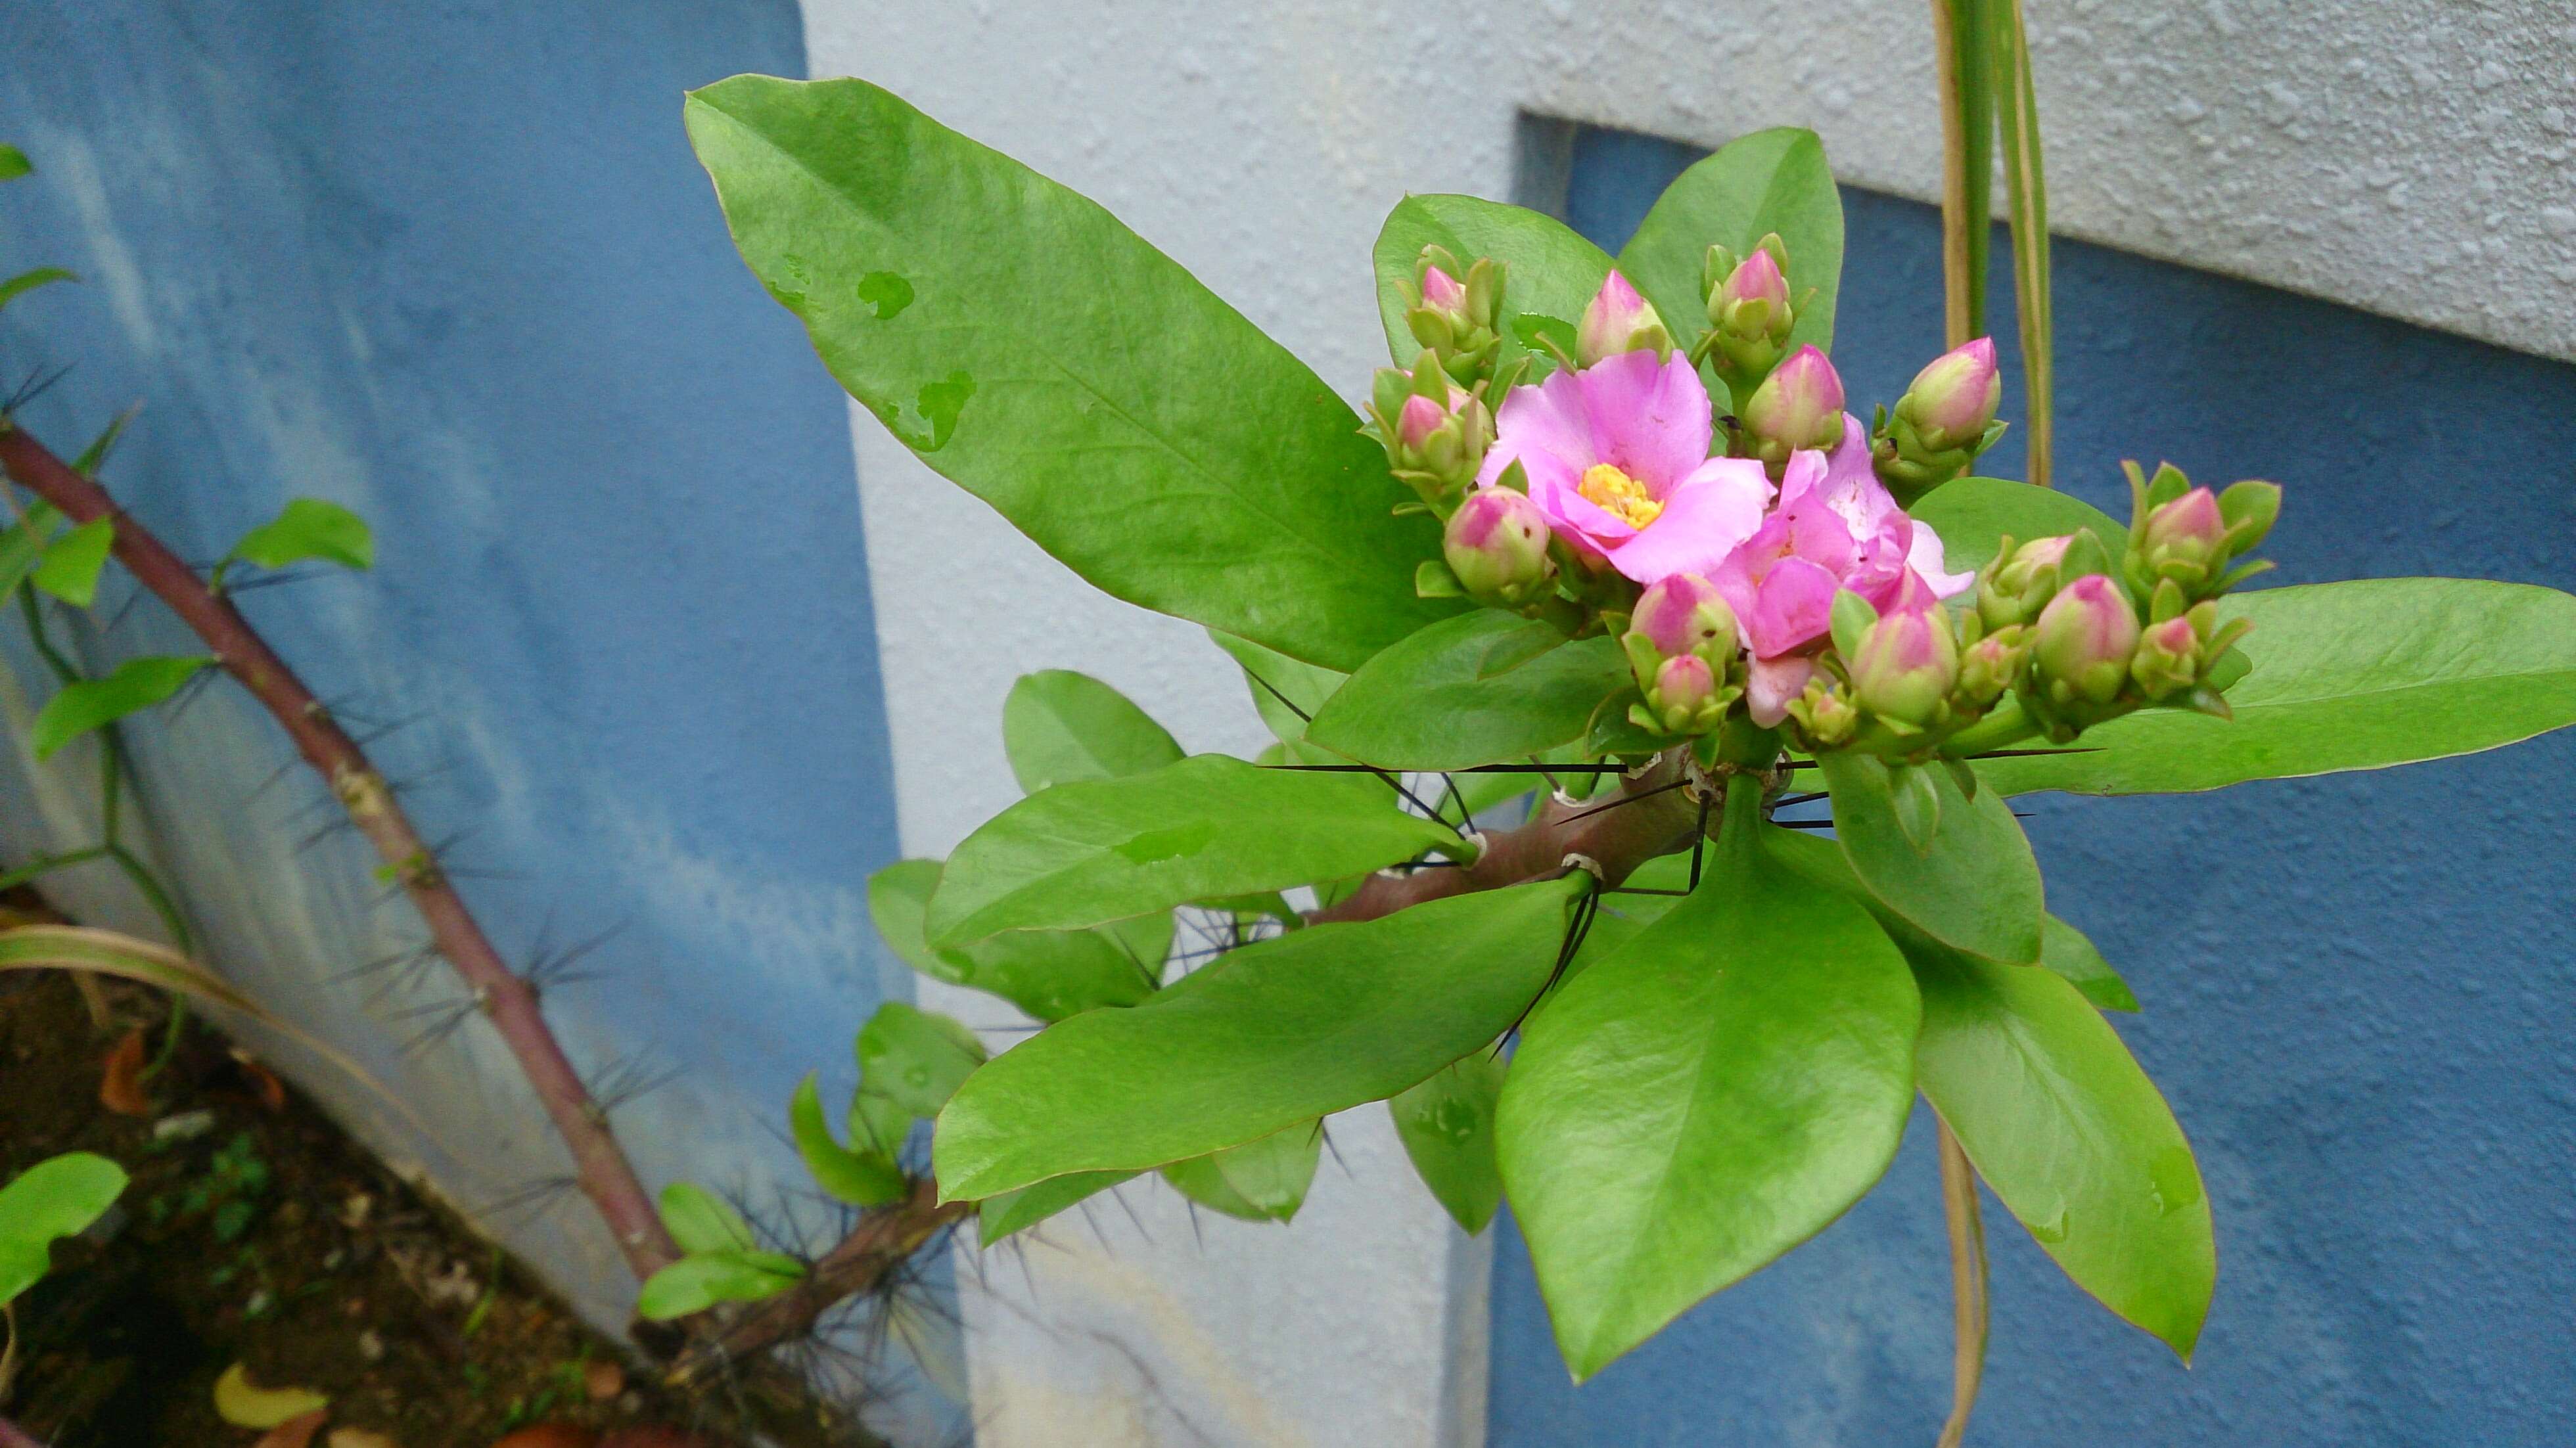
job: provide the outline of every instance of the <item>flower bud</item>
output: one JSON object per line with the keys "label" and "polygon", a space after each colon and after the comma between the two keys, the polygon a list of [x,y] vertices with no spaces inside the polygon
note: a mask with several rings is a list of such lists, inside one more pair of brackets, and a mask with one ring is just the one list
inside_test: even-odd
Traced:
{"label": "flower bud", "polygon": [[1633,632],[1642,634],[1658,660],[1685,654],[1696,655],[1720,672],[1727,668],[1736,650],[1738,633],[1736,616],[1712,583],[1698,574],[1674,574],[1648,588],[1640,598],[1632,616]]}
{"label": "flower bud", "polygon": [[1784,465],[1792,451],[1807,449],[1831,449],[1840,441],[1844,425],[1845,389],[1825,353],[1811,345],[1802,347],[1782,361],[1745,404],[1741,420],[1755,455],[1776,470]]}
{"label": "flower bud", "polygon": [[1607,357],[1634,350],[1653,349],[1660,360],[1669,357],[1673,340],[1657,312],[1616,269],[1609,272],[1599,290],[1584,310],[1577,329],[1577,361],[1587,368]]}
{"label": "flower bud", "polygon": [[2126,594],[2106,575],[2089,574],[2063,586],[2038,615],[2033,657],[2051,700],[2061,706],[2074,703],[2107,704],[2115,700],[2128,676],[2130,661],[2139,641],[2140,625]]}
{"label": "flower bud", "polygon": [[1482,602],[1516,607],[1542,595],[1555,576],[1555,566],[1549,555],[1551,528],[1543,512],[1525,495],[1508,489],[1490,488],[1470,493],[1448,520],[1443,537],[1443,557],[1470,597]]}
{"label": "flower bud", "polygon": [[1789,702],[1786,708],[1787,715],[1799,725],[1811,744],[1819,748],[1831,748],[1849,742],[1857,732],[1860,721],[1858,710],[1842,691],[1828,685],[1821,675],[1810,682],[1800,697]]}
{"label": "flower bud", "polygon": [[1391,471],[1442,510],[1472,482],[1496,433],[1491,412],[1479,398],[1452,383],[1435,353],[1426,348],[1411,374],[1397,369],[1380,369],[1374,384],[1367,431],[1385,446]]}
{"label": "flower bud", "polygon": [[2217,497],[2207,487],[2197,487],[2149,512],[2133,540],[2131,551],[2142,585],[2170,577],[2188,593],[2196,592],[2223,570],[2230,554],[2226,524]]}
{"label": "flower bud", "polygon": [[1977,583],[1977,606],[1982,621],[1990,631],[2033,621],[2056,592],[2061,561],[2073,540],[2072,535],[2035,539],[1994,560],[1982,573]]}
{"label": "flower bud", "polygon": [[1861,708],[1903,731],[1936,723],[1944,702],[1958,681],[1961,665],[1956,641],[1946,618],[1936,609],[1886,613],[1867,628],[1849,664],[1854,693]]}
{"label": "flower bud", "polygon": [[1779,238],[1770,235],[1739,263],[1725,246],[1711,247],[1702,273],[1707,315],[1713,330],[1701,344],[1720,375],[1739,388],[1748,387],[1778,363],[1796,319],[1778,255]]}
{"label": "flower bud", "polygon": [[1694,654],[1681,654],[1664,661],[1645,690],[1646,705],[1668,734],[1700,733],[1717,726],[1733,696],[1720,694],[1717,677],[1707,662]]}
{"label": "flower bud", "polygon": [[2026,626],[2010,625],[1990,633],[1962,650],[1956,696],[1966,708],[1980,711],[1993,705],[2014,684],[2029,649],[2029,636]]}
{"label": "flower bud", "polygon": [[1426,261],[1421,270],[1420,289],[1424,306],[1443,313],[1462,313],[1467,299],[1465,286],[1435,261]]}
{"label": "flower bud", "polygon": [[2161,699],[2188,689],[2199,681],[2203,642],[2189,617],[2175,617],[2145,629],[2132,659],[2131,676],[2148,699]]}
{"label": "flower bud", "polygon": [[1418,344],[1434,353],[1447,375],[1461,386],[1476,386],[1489,375],[1499,355],[1500,306],[1503,278],[1500,264],[1482,257],[1462,269],[1456,257],[1440,246],[1426,246],[1417,258],[1414,283],[1407,291],[1406,328]]}
{"label": "flower bud", "polygon": [[2002,392],[1992,339],[1978,338],[1946,352],[1922,369],[1892,410],[1880,413],[1874,432],[1873,463],[1882,481],[1903,499],[1910,499],[1963,473],[1998,431],[1992,427]]}

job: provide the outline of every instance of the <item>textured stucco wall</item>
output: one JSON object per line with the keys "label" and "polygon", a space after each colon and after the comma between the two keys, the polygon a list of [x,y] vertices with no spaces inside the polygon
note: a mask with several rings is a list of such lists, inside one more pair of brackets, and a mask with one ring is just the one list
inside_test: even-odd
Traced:
{"label": "textured stucco wall", "polygon": [[[1476,6],[1445,0],[1328,0],[1269,8],[1184,3],[903,5],[867,0],[805,0],[813,74],[861,74],[1103,202],[1351,395],[1383,358],[1366,257],[1384,212],[1408,190],[1511,194],[1525,112],[1708,142],[1784,121],[1818,128],[1844,181],[1917,198],[1933,194],[1939,149],[1923,6],[1894,0]],[[2566,82],[2576,19],[2547,3],[2411,7],[2036,2],[2032,4],[2057,225],[2066,231],[2560,356],[2576,356],[2576,134]],[[993,1442],[1472,1443],[1482,1434],[1484,1244],[1459,1241],[1413,1182],[1379,1113],[1344,1118],[1305,1217],[1285,1232],[1187,1220],[1171,1194],[1149,1189],[1056,1231],[1019,1267],[996,1261],[964,1272],[977,1417]],[[1255,747],[1262,739],[1229,665],[1190,627],[1117,604],[1089,589],[854,413],[906,853],[939,854],[1015,794],[1001,761],[997,707],[1013,676],[1038,666],[1082,667],[1127,690],[1195,749]],[[2434,282],[2401,290],[2383,281],[2397,261],[2425,255]],[[989,1007],[927,987],[923,996],[998,1027]]]}

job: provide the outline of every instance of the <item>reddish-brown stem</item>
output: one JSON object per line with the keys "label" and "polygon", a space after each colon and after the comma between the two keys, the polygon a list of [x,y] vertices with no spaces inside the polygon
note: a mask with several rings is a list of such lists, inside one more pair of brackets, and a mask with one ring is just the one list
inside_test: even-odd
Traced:
{"label": "reddish-brown stem", "polygon": [[586,1089],[540,1012],[537,990],[508,968],[364,752],[234,607],[91,480],[57,458],[30,435],[0,417],[0,468],[77,524],[108,517],[114,521],[113,555],[208,645],[218,663],[275,717],[308,764],[319,773],[404,888],[426,923],[436,947],[459,974],[518,1062],[574,1159],[580,1189],[591,1199],[639,1280],[675,1260],[678,1254],[641,1183],[610,1130],[605,1112]]}
{"label": "reddish-brown stem", "polygon": [[[1648,860],[1684,847],[1700,824],[1701,807],[1677,752],[1586,802],[1549,799],[1530,821],[1515,829],[1490,833],[1476,861],[1462,868],[1433,868],[1374,876],[1348,899],[1308,917],[1314,923],[1373,920],[1428,900],[1517,884],[1558,873],[1571,856],[1580,856],[1596,869],[1604,887],[1615,887]],[[972,1206],[966,1203],[939,1204],[935,1183],[924,1177],[905,1202],[864,1214],[852,1232],[823,1258],[807,1282],[791,1293],[763,1302],[677,1361],[671,1376],[681,1383],[802,1333],[836,1302],[874,1286],[888,1269]]]}

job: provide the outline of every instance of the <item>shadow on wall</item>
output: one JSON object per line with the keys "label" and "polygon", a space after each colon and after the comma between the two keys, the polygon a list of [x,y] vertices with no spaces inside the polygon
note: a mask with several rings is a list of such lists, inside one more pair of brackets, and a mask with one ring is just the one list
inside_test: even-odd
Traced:
{"label": "shadow on wall", "polygon": [[[2142,1016],[2114,1018],[2191,1133],[2218,1212],[2220,1288],[2192,1370],[2091,1303],[1987,1197],[1995,1261],[1994,1347],[1971,1440],[1996,1444],[2564,1444],[2576,1438],[2576,1225],[2563,1166],[2576,1131],[2576,820],[2565,810],[2576,732],[2503,751],[2396,771],[2244,786],[2219,796],[2099,801],[2045,794],[2024,803],[2058,911],[2094,937],[2145,1003]],[[2171,460],[2204,483],[2265,476],[2289,490],[2268,550],[2285,584],[2387,574],[2470,574],[2576,589],[2576,369],[2311,300],[2061,239],[2054,245],[2061,480],[2069,490],[2126,517],[2119,459]],[[1568,1386],[1517,1234],[1500,1229],[1490,1441],[1500,1448],[1578,1443],[1748,1445],[1930,1442],[1950,1388],[1948,1274],[1929,1118],[1922,1111],[1881,1189],[1786,1263],[1719,1297],[1580,1390]],[[1938,214],[1933,207],[1846,189],[1848,241],[1834,355],[1858,410],[1895,396],[1942,344]],[[1528,135],[1563,150],[1524,173],[1579,231],[1615,251],[1669,179],[1704,153],[1650,137],[1537,123]],[[2017,477],[2020,439],[2010,435],[1980,470]],[[2008,361],[2005,417],[2018,416],[2018,361]],[[1989,295],[2008,306],[2010,279],[2000,263]]]}
{"label": "shadow on wall", "polygon": [[[18,4],[0,22],[0,130],[39,170],[0,193],[0,272],[57,263],[87,282],[20,297],[0,320],[6,378],[72,365],[24,421],[66,455],[127,403],[143,405],[105,481],[185,557],[208,559],[296,494],[346,502],[374,523],[379,569],[246,594],[244,609],[377,748],[505,952],[527,957],[611,931],[547,1011],[595,1082],[668,1080],[616,1116],[649,1186],[683,1174],[739,1191],[773,1215],[806,1198],[800,1167],[778,1135],[791,1087],[812,1066],[851,1084],[850,1035],[892,982],[861,896],[865,874],[895,855],[888,756],[845,404],[799,332],[743,269],[681,127],[681,92],[736,71],[803,72],[802,16],[791,0],[556,8],[477,1],[453,7]],[[215,960],[263,998],[360,1059],[439,1125],[444,1141],[410,1140],[372,1099],[318,1069],[302,1079],[467,1208],[510,1200],[570,1168],[505,1059],[474,1023],[414,1053],[398,1047],[460,994],[442,974],[345,976],[422,938],[351,839],[298,845],[331,811],[317,781],[290,769],[277,731],[236,692],[213,690],[180,718],[136,730],[154,849],[177,875]],[[560,1190],[486,1217],[595,1316],[620,1320],[632,1288],[584,1206]],[[0,851],[32,853],[64,761],[0,772]],[[111,595],[91,662],[193,645],[149,600],[125,613]],[[71,904],[98,919],[149,929],[108,879],[70,879]],[[21,668],[17,705],[44,697]]]}

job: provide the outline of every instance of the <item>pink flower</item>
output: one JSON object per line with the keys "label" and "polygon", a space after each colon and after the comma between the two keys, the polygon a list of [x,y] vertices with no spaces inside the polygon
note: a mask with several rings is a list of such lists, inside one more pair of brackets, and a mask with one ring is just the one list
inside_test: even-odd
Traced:
{"label": "pink flower", "polygon": [[1579,371],[1558,370],[1538,385],[1514,388],[1497,411],[1498,440],[1486,454],[1477,482],[1491,488],[1514,461],[1523,467],[1529,495],[1573,548],[1646,585],[1678,572],[1709,573],[1755,530],[1773,490],[1759,461],[1708,457],[1714,420],[1704,385],[1686,356],[1659,359],[1653,349],[1618,353]]}
{"label": "pink flower", "polygon": [[1846,418],[1841,443],[1829,454],[1809,449],[1793,452],[1785,468],[1777,508],[1709,577],[1734,610],[1752,658],[1746,698],[1754,721],[1767,727],[1778,723],[1813,671],[1807,650],[1829,632],[1833,595],[1847,587],[1882,613],[1923,608],[1970,588],[1976,574],[1945,571],[1942,543],[1932,529],[1907,516],[1874,475],[1866,432],[1855,418]]}
{"label": "pink flower", "polygon": [[1581,316],[1578,327],[1576,356],[1584,367],[1594,366],[1604,358],[1628,351],[1652,348],[1660,358],[1671,352],[1671,337],[1656,311],[1617,270],[1612,269]]}

